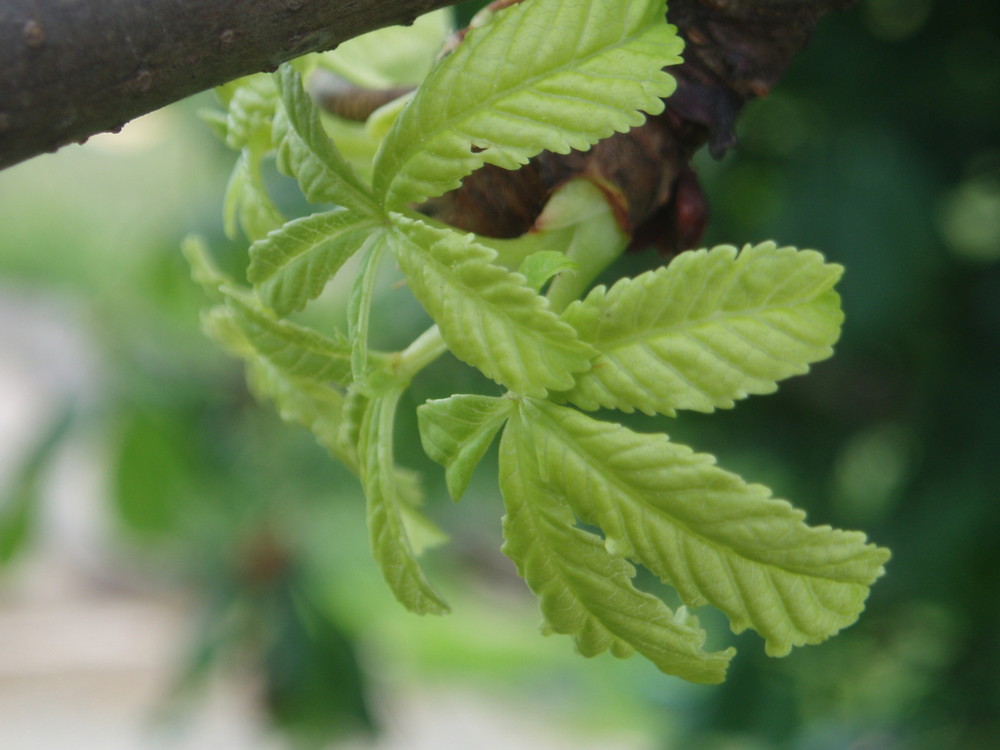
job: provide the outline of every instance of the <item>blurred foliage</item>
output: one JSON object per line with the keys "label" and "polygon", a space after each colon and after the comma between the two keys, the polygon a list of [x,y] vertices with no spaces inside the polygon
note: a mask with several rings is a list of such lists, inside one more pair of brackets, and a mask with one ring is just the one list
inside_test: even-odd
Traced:
{"label": "blurred foliage", "polygon": [[[750,399],[728,413],[685,415],[658,425],[676,439],[712,450],[725,466],[769,485],[809,511],[811,521],[861,529],[895,553],[859,624],[829,642],[775,661],[747,646],[724,687],[704,688],[665,678],[637,660],[575,660],[566,644],[536,636],[537,615],[498,549],[500,503],[488,459],[461,505],[447,504],[441,473],[421,454],[412,421],[401,420],[400,459],[426,476],[431,515],[451,533],[454,543],[430,558],[456,613],[445,619],[418,619],[395,606],[369,558],[359,489],[304,432],[293,430],[249,397],[237,364],[224,358],[198,331],[200,299],[178,250],[181,236],[197,230],[228,251],[219,262],[241,274],[246,246],[225,243],[219,218],[231,157],[193,114],[207,97],[166,109],[84,149],[68,149],[0,173],[0,271],[5,285],[81,300],[104,370],[99,399],[73,411],[73,423],[41,424],[19,474],[0,480],[0,558],[24,555],[38,477],[58,439],[85,428],[105,439],[113,459],[109,504],[120,532],[115,550],[154,577],[172,580],[197,594],[202,604],[187,662],[178,669],[178,701],[189,695],[216,664],[250,663],[263,680],[262,704],[295,746],[320,747],[329,736],[370,726],[375,712],[365,698],[399,686],[454,683],[511,694],[585,727],[644,730],[656,747],[709,750],[994,748],[1000,745],[1000,644],[993,629],[1000,616],[1000,462],[1000,6],[993,0],[863,0],[858,9],[827,18],[776,92],[749,107],[739,124],[741,147],[719,163],[699,156],[698,168],[714,211],[706,244],[775,240],[819,249],[848,269],[841,287],[848,322],[836,356],[767,399]],[[421,328],[421,313],[387,278],[373,334],[380,347],[406,341]],[[401,415],[426,398],[479,389],[476,373],[447,358],[423,373]],[[300,211],[290,185],[272,173],[268,183],[283,211]],[[629,274],[661,262],[651,253],[626,258],[617,272]],[[344,312],[333,298],[325,310],[336,323]]]}

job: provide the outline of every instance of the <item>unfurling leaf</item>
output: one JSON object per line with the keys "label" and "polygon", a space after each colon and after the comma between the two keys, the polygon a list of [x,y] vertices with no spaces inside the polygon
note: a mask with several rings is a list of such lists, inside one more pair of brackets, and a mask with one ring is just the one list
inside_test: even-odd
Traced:
{"label": "unfurling leaf", "polygon": [[740,477],[718,468],[713,457],[670,442],[665,435],[639,434],[619,425],[595,420],[572,409],[541,401],[521,400],[517,420],[533,444],[543,482],[542,490],[563,495],[580,518],[603,529],[610,552],[639,562],[677,590],[685,604],[696,607],[709,602],[727,614],[735,633],[751,627],[766,639],[766,652],[777,657],[788,653],[793,646],[819,643],[854,622],[862,611],[871,584],[883,573],[888,551],[867,543],[864,534],[805,525],[803,512],[772,496],[766,487],[745,483]]}
{"label": "unfurling leaf", "polygon": [[442,336],[455,356],[480,370],[488,377],[518,393],[541,396],[549,389],[568,388],[573,382],[573,373],[588,369],[593,349],[578,340],[572,327],[564,323],[550,310],[547,301],[524,284],[524,277],[493,264],[496,252],[475,242],[472,237],[447,229],[434,228],[420,221],[393,214],[394,230],[390,235],[392,248],[414,294],[440,328]]}
{"label": "unfurling leaf", "polygon": [[585,409],[607,408],[673,415],[678,408],[704,411],[733,406],[733,400],[774,391],[779,380],[808,371],[808,364],[830,357],[843,319],[834,285],[842,273],[842,267],[827,263],[815,251],[801,251],[767,242],[738,251],[728,246],[680,254],[667,266],[617,283],[609,290],[602,286],[566,309],[562,319],[574,326],[582,338],[600,351],[591,370],[579,376],[574,389],[558,396]]}
{"label": "unfurling leaf", "polygon": [[527,256],[517,269],[525,277],[527,285],[537,292],[554,276],[563,272],[572,272],[579,267],[574,261],[567,257],[565,253],[554,250],[543,250]]}
{"label": "unfurling leaf", "polygon": [[634,0],[623,7],[621,3],[582,3],[577,0],[526,1],[499,12],[485,27],[470,30],[460,45],[431,72],[392,128],[375,162],[374,193],[392,210],[457,188],[462,178],[486,163],[515,170],[543,150],[566,154],[572,149],[585,150],[599,140],[643,123],[644,113],[657,114],[663,111],[663,99],[673,92],[676,82],[661,68],[678,63],[682,44],[675,28],[666,24],[664,0]]}
{"label": "unfurling leaf", "polygon": [[267,75],[251,75],[233,82],[217,90],[228,106],[225,125],[225,140],[229,147],[240,152],[225,193],[223,213],[225,234],[232,240],[237,236],[237,224],[241,227],[249,240],[259,239],[283,223],[285,219],[272,201],[266,190],[261,170],[262,161],[273,150],[272,123],[279,99],[277,87],[272,77]]}
{"label": "unfurling leaf", "polygon": [[507,512],[504,518],[504,552],[516,562],[520,574],[538,597],[548,627],[555,632],[572,635],[581,654],[590,657],[607,650],[620,658],[639,651],[662,671],[701,683],[722,683],[734,649],[712,653],[702,650],[706,635],[693,618],[681,611],[674,613],[657,597],[637,590],[630,582],[636,571],[626,560],[610,555],[599,537],[575,527],[576,521],[564,496],[552,491],[538,462],[530,428],[517,416],[509,422],[500,444],[500,483]]}
{"label": "unfurling leaf", "polygon": [[453,500],[458,501],[467,489],[472,473],[513,408],[513,402],[509,399],[471,395],[457,395],[446,399],[429,401],[419,407],[417,411],[421,441],[428,456],[445,467],[447,488]]}
{"label": "unfurling leaf", "polygon": [[226,143],[229,148],[236,150],[248,149],[260,156],[272,148],[271,131],[272,121],[279,99],[279,93],[273,77],[265,74],[244,77],[231,82],[216,90],[226,102],[227,109],[226,122]]}

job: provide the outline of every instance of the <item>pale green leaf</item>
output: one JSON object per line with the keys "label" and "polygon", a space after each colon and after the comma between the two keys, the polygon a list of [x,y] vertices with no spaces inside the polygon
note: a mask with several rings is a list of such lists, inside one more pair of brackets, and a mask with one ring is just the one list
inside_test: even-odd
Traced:
{"label": "pale green leaf", "polygon": [[[370,402],[368,398],[350,389],[346,397],[335,389],[319,383],[293,379],[255,350],[232,309],[220,304],[202,315],[202,324],[210,338],[246,364],[247,381],[253,394],[260,400],[272,401],[283,421],[305,427],[330,454],[355,474],[362,475],[358,460],[358,444],[361,438],[361,425]],[[410,566],[407,554],[420,554],[423,550],[447,541],[447,535],[418,510],[422,499],[419,480],[413,471],[390,465],[388,474],[375,480],[377,488],[390,487],[388,502],[383,496],[380,507],[370,507],[369,511],[381,525],[385,534],[379,545],[388,547],[397,542],[405,544],[402,548],[385,552],[389,566],[394,559]],[[418,569],[400,575],[399,585],[405,590],[410,583],[408,576],[416,576],[418,586],[415,602],[429,611],[438,611],[443,602],[435,603],[434,594]],[[421,598],[420,585],[426,586],[433,596]]]}
{"label": "pale green leaf", "polygon": [[779,380],[808,371],[808,364],[830,357],[843,317],[834,287],[842,272],[841,266],[825,263],[820,253],[778,247],[768,242],[738,250],[728,246],[680,254],[667,266],[615,284],[610,290],[600,287],[567,309],[562,317],[601,352],[591,370],[579,376],[574,389],[558,396],[586,409],[607,408],[673,415],[678,408],[704,411],[733,406],[734,400],[775,391]]}
{"label": "pale green leaf", "polygon": [[417,408],[419,432],[424,450],[430,458],[445,467],[447,488],[453,500],[458,501],[466,490],[474,470],[513,408],[511,399],[471,395],[456,395],[446,399],[429,401]]}
{"label": "pale green leaf", "polygon": [[685,604],[696,607],[709,602],[727,614],[735,633],[751,627],[764,637],[769,655],[785,655],[794,646],[821,642],[858,619],[873,581],[883,574],[888,551],[867,543],[864,534],[806,525],[803,512],[771,496],[769,490],[716,467],[713,457],[670,442],[665,435],[641,434],[545,401],[521,400],[520,414],[530,433],[545,489],[565,496],[580,518],[603,529],[610,552],[638,561],[678,591]]}
{"label": "pale green leaf", "polygon": [[223,208],[224,229],[228,238],[236,239],[238,225],[250,240],[256,240],[282,224],[284,219],[267,194],[261,170],[262,160],[273,150],[272,135],[272,122],[279,100],[277,87],[271,76],[260,74],[238,79],[216,90],[228,108],[225,117],[225,140],[229,147],[240,152],[226,189]]}
{"label": "pale green leaf", "polygon": [[428,75],[409,106],[401,113],[378,155],[374,179],[375,193],[390,209],[439,195],[459,186],[461,179],[485,163],[514,170],[543,150],[566,154],[572,149],[584,150],[599,140],[643,123],[644,113],[657,114],[664,110],[662,99],[672,94],[676,83],[661,68],[680,62],[681,41],[673,27],[666,24],[664,0],[636,0],[626,3],[585,3],[578,0],[529,0],[500,11],[486,26],[471,30],[459,46]]}
{"label": "pale green leaf", "polygon": [[541,396],[549,389],[567,388],[573,383],[573,373],[588,369],[593,349],[578,340],[572,327],[562,322],[549,308],[547,301],[524,284],[524,277],[493,264],[495,252],[474,242],[471,235],[463,235],[452,230],[435,228],[420,221],[393,214],[392,248],[415,296],[439,326],[442,336],[455,356],[480,370],[488,377],[518,393]]}
{"label": "pale green leaf", "polygon": [[350,211],[337,210],[294,219],[255,243],[250,248],[251,262],[248,271],[248,278],[264,301],[280,316],[302,309],[309,301],[319,296],[325,286],[343,265],[363,244],[365,239],[378,224],[373,220]]}
{"label": "pale green leaf", "polygon": [[344,339],[335,340],[328,338],[313,330],[285,321],[276,320],[260,308],[255,306],[241,295],[231,294],[226,299],[237,323],[252,347],[285,375],[296,380],[307,380],[319,383],[331,383],[344,386],[351,382],[351,345]]}
{"label": "pale green leaf", "polygon": [[370,89],[386,89],[401,85],[418,84],[428,73],[452,25],[452,14],[449,8],[419,16],[412,25],[386,27],[348,40],[333,50],[316,56],[317,66],[331,71],[358,86]]}
{"label": "pale green leaf", "polygon": [[706,634],[684,610],[674,613],[657,597],[637,590],[630,582],[636,571],[625,559],[608,554],[600,537],[575,527],[576,521],[564,497],[550,490],[537,465],[530,429],[516,416],[509,422],[500,444],[500,483],[507,512],[503,522],[505,541],[503,551],[514,560],[522,577],[538,597],[548,627],[555,632],[572,635],[581,654],[590,657],[609,649],[617,657],[626,657],[637,651],[653,662],[661,671],[693,681],[712,684],[722,682],[733,650],[711,653],[702,650]]}
{"label": "pale green leaf", "polygon": [[351,359],[351,369],[354,381],[363,382],[366,378],[368,366],[368,336],[370,312],[374,296],[378,270],[387,246],[384,233],[371,235],[365,245],[361,263],[352,285],[347,308],[348,333],[352,342]]}
{"label": "pale green leaf", "polygon": [[384,578],[398,601],[412,611],[422,614],[443,614],[449,611],[448,606],[427,580],[417,561],[407,530],[405,499],[401,493],[393,457],[393,432],[395,411],[401,391],[397,389],[371,401],[365,412],[361,426],[358,450],[361,477],[367,500],[367,515],[370,540],[375,559]]}
{"label": "pale green leaf", "polygon": [[357,462],[353,443],[346,443],[341,439],[345,400],[343,395],[334,388],[314,382],[292,379],[256,351],[230,307],[220,305],[205,312],[202,317],[202,324],[206,334],[224,349],[245,362],[248,385],[258,401],[271,400],[283,421],[301,426],[311,431],[322,446],[335,458],[351,470],[357,473]]}
{"label": "pale green leaf", "polygon": [[259,157],[272,148],[271,131],[273,117],[279,101],[278,89],[271,75],[259,74],[242,78],[228,84],[223,90],[228,92],[222,97],[227,104],[226,125],[226,141],[228,146],[234,150],[249,149]]}
{"label": "pale green leaf", "polygon": [[567,271],[572,272],[579,267],[575,262],[571,260],[562,252],[554,250],[543,250],[533,253],[525,258],[518,268],[518,272],[525,277],[527,286],[538,292],[554,276]]}
{"label": "pale green leaf", "polygon": [[370,189],[364,184],[339,152],[323,128],[317,109],[302,87],[300,76],[290,65],[284,64],[275,75],[279,84],[282,104],[274,118],[274,139],[278,146],[277,165],[282,172],[297,179],[306,198],[313,203],[331,203],[343,206],[366,216],[377,216],[382,212],[372,197]]}

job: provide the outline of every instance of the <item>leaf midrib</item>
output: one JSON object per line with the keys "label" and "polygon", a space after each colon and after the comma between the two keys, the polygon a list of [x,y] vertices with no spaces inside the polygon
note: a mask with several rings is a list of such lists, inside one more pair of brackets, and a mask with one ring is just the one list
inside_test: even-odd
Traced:
{"label": "leaf midrib", "polygon": [[824,291],[811,298],[792,303],[772,306],[762,305],[730,312],[718,311],[704,318],[693,319],[687,318],[674,324],[655,323],[631,334],[603,340],[609,342],[606,347],[600,338],[591,342],[602,353],[609,356],[611,352],[637,345],[644,345],[650,339],[657,339],[684,335],[697,328],[742,319],[751,320],[772,329],[809,346],[817,346],[816,344],[781,330],[761,317],[764,313],[789,310],[813,304]]}
{"label": "leaf midrib", "polygon": [[[774,563],[765,561],[751,555],[744,556],[737,553],[730,547],[706,535],[693,530],[691,526],[659,507],[639,502],[634,499],[635,488],[630,487],[613,475],[610,477],[601,469],[602,461],[593,459],[598,458],[580,448],[576,449],[576,441],[540,408],[534,407],[548,427],[549,431],[564,438],[559,441],[581,461],[597,469],[608,484],[620,490],[625,497],[632,498],[632,502],[644,513],[650,512],[665,519],[669,523],[693,537],[704,541],[706,545],[741,560],[747,560],[771,570],[775,570],[785,574],[798,575],[811,579],[849,585],[863,585],[856,582],[826,577],[812,573],[788,570]],[[620,527],[627,535],[627,539],[631,545],[632,537],[622,509],[615,504],[615,511],[622,522]]]}

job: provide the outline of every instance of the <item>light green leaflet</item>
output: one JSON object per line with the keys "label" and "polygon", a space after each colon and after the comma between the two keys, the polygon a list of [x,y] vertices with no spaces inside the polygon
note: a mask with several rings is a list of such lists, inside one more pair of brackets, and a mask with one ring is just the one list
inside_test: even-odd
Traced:
{"label": "light green leaflet", "polygon": [[505,541],[503,551],[514,560],[522,577],[538,597],[549,629],[573,636],[580,652],[589,657],[609,649],[615,656],[625,657],[637,650],[663,671],[695,682],[722,683],[733,649],[711,654],[701,649],[706,637],[696,620],[683,611],[673,613],[660,599],[636,589],[631,582],[635,570],[626,560],[608,554],[600,537],[575,527],[575,520],[564,497],[554,492],[544,481],[544,469],[537,464],[530,428],[517,416],[508,424],[500,444],[500,484],[507,512],[503,522]]}
{"label": "light green leaflet", "polygon": [[265,359],[287,377],[300,381],[311,381],[318,384],[331,383],[346,385],[350,380],[350,346],[344,339],[332,340],[312,330],[288,322],[276,320],[258,306],[252,294],[240,288],[228,277],[220,272],[210,258],[204,245],[196,238],[185,239],[184,251],[192,268],[192,275],[214,298],[224,300],[229,309],[224,321],[216,321],[214,338],[235,355],[246,359],[252,356]]}
{"label": "light green leaflet", "polygon": [[590,371],[578,377],[574,389],[558,396],[590,411],[599,407],[673,415],[678,408],[704,411],[733,406],[734,399],[776,391],[778,380],[806,372],[810,363],[830,357],[843,319],[834,285],[842,273],[842,267],[825,263],[820,253],[783,248],[768,242],[746,247],[737,255],[736,248],[726,246],[680,254],[667,266],[615,284],[610,290],[600,287],[566,309],[562,319],[574,326],[582,338],[601,352]]}
{"label": "light green leaflet", "polygon": [[361,426],[358,450],[362,481],[367,499],[367,518],[372,551],[384,578],[398,601],[410,610],[420,614],[443,614],[449,611],[448,606],[427,580],[417,561],[407,530],[406,516],[409,512],[405,498],[400,488],[393,458],[393,430],[395,410],[402,390],[397,389],[372,400],[365,411]]}
{"label": "light green leaflet", "polygon": [[526,285],[536,291],[540,291],[551,278],[563,272],[572,272],[579,268],[577,264],[566,256],[563,252],[551,250],[542,250],[527,256],[518,268],[518,272],[526,278]]}
{"label": "light green leaflet", "polygon": [[227,302],[237,324],[255,350],[288,377],[320,383],[333,383],[344,387],[351,381],[350,344],[344,339],[332,340],[312,330],[284,321],[275,320],[262,310],[252,305],[239,294],[227,294]]}
{"label": "light green leaflet", "polygon": [[274,117],[274,142],[278,144],[277,165],[282,172],[297,179],[306,198],[313,203],[331,203],[351,209],[362,215],[377,216],[382,213],[372,196],[369,188],[358,177],[336,148],[324,130],[315,107],[303,89],[299,75],[290,64],[281,65],[276,75],[282,103]]}
{"label": "light green leaflet", "polygon": [[670,442],[665,435],[641,434],[544,401],[521,400],[517,420],[537,459],[544,489],[565,497],[581,520],[602,527],[610,552],[638,561],[677,590],[686,605],[697,607],[709,602],[726,613],[736,633],[750,626],[765,638],[768,655],[786,655],[793,646],[819,643],[855,621],[862,610],[871,583],[882,574],[889,551],[867,544],[864,534],[805,525],[803,512],[772,496],[765,486],[746,484],[742,479],[715,466],[713,457]]}
{"label": "light green leaflet", "polygon": [[417,408],[419,431],[424,450],[431,459],[446,467],[446,481],[450,496],[456,501],[461,498],[468,486],[472,473],[491,443],[494,437],[513,409],[513,403],[511,399],[471,395],[456,395],[446,399],[429,401]]}
{"label": "light green leaflet", "polygon": [[254,243],[250,249],[251,262],[247,273],[248,279],[255,287],[262,300],[280,316],[302,309],[311,300],[317,297],[331,278],[359,248],[377,225],[375,220],[347,210],[335,210],[293,220]]}
{"label": "light green leaflet", "polygon": [[[265,324],[255,337],[246,320],[240,321],[233,307],[234,302],[262,317],[263,313],[248,303],[249,294],[236,291],[233,282],[215,266],[202,242],[194,237],[188,237],[183,244],[183,251],[191,266],[193,279],[202,286],[211,298],[228,302],[206,310],[202,316],[202,326],[208,336],[229,353],[245,361],[248,384],[258,400],[272,400],[283,421],[300,425],[311,431],[332,456],[353,471],[358,471],[353,443],[344,443],[341,438],[345,398],[340,392],[311,378],[292,377],[287,371],[302,374],[301,367],[306,364],[305,373],[311,376],[331,371],[349,371],[349,359],[337,342],[332,342],[310,331],[301,339],[297,332],[303,330],[280,322],[276,328]],[[284,362],[284,370],[256,348],[255,344]],[[303,338],[308,344],[303,352],[299,348]],[[324,362],[324,356],[338,363]]]}
{"label": "light green leaflet", "polygon": [[645,113],[657,114],[663,111],[662,99],[672,93],[676,84],[661,68],[680,62],[681,41],[673,27],[666,24],[664,0],[634,0],[628,4],[582,0],[528,0],[499,12],[485,27],[471,30],[456,50],[432,71],[394,125],[376,159],[373,186],[378,197],[390,210],[458,188],[461,179],[485,163],[513,170],[543,150],[566,154],[572,149],[584,150],[601,139],[643,123]]}
{"label": "light green leaflet", "polygon": [[352,470],[357,471],[353,447],[343,443],[340,438],[344,398],[336,389],[312,382],[291,379],[256,351],[237,322],[233,313],[228,307],[219,305],[202,314],[202,326],[208,336],[229,353],[245,361],[247,381],[251,391],[259,401],[271,400],[283,421],[302,426],[313,433],[319,443],[336,459]]}
{"label": "light green leaflet", "polygon": [[420,221],[393,214],[392,249],[413,293],[439,326],[444,339],[453,353],[497,382],[518,393],[541,396],[549,389],[568,388],[573,382],[573,373],[589,368],[593,349],[577,339],[575,331],[550,310],[547,301],[524,284],[524,277],[493,264],[495,252],[474,242],[471,235],[464,235],[452,230],[434,228]]}

